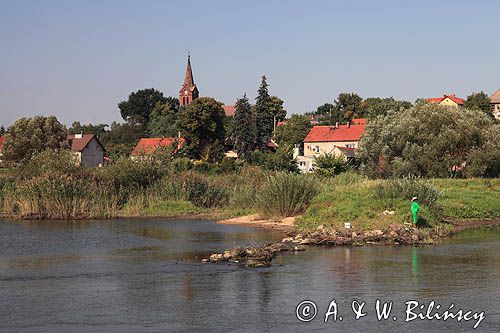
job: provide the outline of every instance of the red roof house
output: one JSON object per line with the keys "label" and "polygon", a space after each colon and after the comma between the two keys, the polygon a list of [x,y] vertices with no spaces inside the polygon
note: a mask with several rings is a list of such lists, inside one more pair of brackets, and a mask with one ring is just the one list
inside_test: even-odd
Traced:
{"label": "red roof house", "polygon": [[235,113],[235,105],[223,105],[224,112],[227,117],[234,117]]}
{"label": "red roof house", "polygon": [[457,105],[463,106],[464,102],[464,100],[455,96],[454,94],[448,95],[444,94],[443,97],[434,98],[430,98],[426,99],[427,102],[440,104],[444,105],[448,105],[459,106]]}
{"label": "red roof house", "polygon": [[92,134],[75,134],[67,136],[67,140],[71,150],[77,158],[78,165],[92,167],[101,165],[104,161],[104,156],[105,150],[102,144],[98,139],[96,135]]}
{"label": "red roof house", "polygon": [[0,152],[2,151],[5,139],[5,136],[0,136]]}
{"label": "red roof house", "polygon": [[151,155],[155,153],[159,148],[164,147],[169,147],[175,142],[176,138],[178,141],[177,149],[179,149],[183,146],[185,142],[185,138],[177,138],[170,137],[168,138],[141,138],[137,145],[132,151],[131,156]]}

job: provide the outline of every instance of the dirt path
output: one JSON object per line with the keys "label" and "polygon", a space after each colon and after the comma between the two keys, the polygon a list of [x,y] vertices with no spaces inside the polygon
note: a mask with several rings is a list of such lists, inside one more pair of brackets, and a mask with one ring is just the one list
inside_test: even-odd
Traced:
{"label": "dirt path", "polygon": [[224,224],[239,225],[255,227],[277,230],[284,231],[289,231],[293,229],[295,223],[296,217],[290,217],[282,219],[265,219],[261,218],[258,214],[252,215],[232,218],[230,219],[219,221],[216,223]]}

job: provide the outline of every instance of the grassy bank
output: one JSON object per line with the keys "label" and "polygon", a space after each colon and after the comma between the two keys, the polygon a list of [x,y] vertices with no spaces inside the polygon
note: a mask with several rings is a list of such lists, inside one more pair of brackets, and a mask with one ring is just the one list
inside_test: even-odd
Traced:
{"label": "grassy bank", "polygon": [[[322,224],[338,228],[342,227],[345,222],[351,222],[356,229],[381,229],[386,228],[392,224],[401,224],[412,221],[411,216],[409,198],[412,192],[400,196],[381,193],[380,188],[386,186],[391,180],[371,180],[356,176],[346,174],[324,183],[321,194],[317,196],[300,220],[300,227],[312,229]],[[434,203],[430,204],[423,203],[421,212],[422,222],[432,226],[443,220],[482,219],[500,218],[500,179],[437,179],[424,182],[438,190],[438,198]],[[394,214],[384,214],[385,210]]]}

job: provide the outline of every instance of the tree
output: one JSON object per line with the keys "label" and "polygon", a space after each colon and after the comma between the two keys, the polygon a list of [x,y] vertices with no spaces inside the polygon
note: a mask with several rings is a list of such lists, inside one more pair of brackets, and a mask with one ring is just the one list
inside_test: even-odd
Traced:
{"label": "tree", "polygon": [[500,177],[500,124],[496,124],[487,128],[484,133],[485,137],[485,141],[482,146],[474,149],[469,156],[469,159],[465,169],[465,175],[469,177],[487,177],[496,178]]}
{"label": "tree", "polygon": [[162,103],[167,103],[168,99],[164,97],[163,93],[153,88],[139,90],[130,94],[127,101],[123,101],[118,104],[118,107],[121,115],[124,120],[133,124],[139,124],[146,125],[148,122],[152,111],[158,102]]}
{"label": "tree", "polygon": [[2,124],[2,126],[0,126],[0,135],[3,135],[5,132],[5,128]]}
{"label": "tree", "polygon": [[252,153],[255,147],[255,133],[254,118],[252,112],[252,108],[246,95],[236,101],[234,119],[232,129],[232,134],[231,139],[234,149],[238,152],[239,156],[245,159]]}
{"label": "tree", "polygon": [[354,118],[358,118],[363,115],[362,110],[362,98],[358,95],[354,93],[341,93],[335,101],[334,106],[337,114],[332,114],[333,119],[332,120],[340,122],[346,122],[350,121]]}
{"label": "tree", "polygon": [[491,111],[490,101],[489,96],[482,91],[480,92],[469,95],[464,103],[464,107],[469,109],[472,110],[476,110],[484,112],[485,114],[491,118],[494,118],[493,114]]}
{"label": "tree", "polygon": [[324,177],[333,177],[348,170],[349,168],[349,164],[347,160],[342,156],[338,155],[334,153],[326,153],[319,156],[315,157],[315,168],[314,170],[317,175]]}
{"label": "tree", "polygon": [[392,97],[388,98],[383,98],[374,97],[365,99],[362,103],[362,106],[364,117],[371,118],[381,115],[385,116],[389,111],[402,111],[408,109],[413,106],[411,102],[406,101],[402,100],[396,100]]}
{"label": "tree", "polygon": [[64,147],[66,136],[66,127],[60,123],[55,116],[36,116],[32,118],[22,118],[16,121],[13,125],[9,127],[5,136],[5,140],[3,150],[4,160],[16,163],[26,163],[36,154],[48,149],[60,149]]}
{"label": "tree", "polygon": [[181,131],[181,135],[186,141],[185,146],[187,155],[194,159],[202,159],[210,162],[222,160],[224,153],[224,145],[225,133],[223,123],[223,119],[225,116],[221,103],[212,98],[206,97],[202,97],[194,100],[184,111],[179,114],[177,122],[177,128]]}
{"label": "tree", "polygon": [[293,151],[285,147],[279,147],[276,152],[272,153],[260,151],[255,151],[251,156],[249,162],[253,165],[257,165],[262,167],[268,170],[277,171],[284,171],[293,173],[297,173],[300,171],[298,167],[296,162],[293,157]]}
{"label": "tree", "polygon": [[326,103],[318,107],[314,113],[316,115],[330,115],[334,109],[335,108],[333,104],[329,103]]}
{"label": "tree", "polygon": [[256,138],[255,143],[256,143],[256,147],[262,150],[267,150],[267,145],[270,140],[271,139],[274,127],[274,115],[270,105],[271,105],[271,99],[268,93],[268,86],[266,77],[262,76],[261,84],[258,90],[258,94],[256,98],[255,111]]}
{"label": "tree", "polygon": [[271,96],[270,99],[270,111],[275,119],[276,122],[285,120],[287,112],[284,108],[283,105],[283,100],[276,96]]}
{"label": "tree", "polygon": [[77,121],[76,121],[72,123],[72,125],[68,130],[68,134],[76,134],[80,133],[85,134],[94,134],[98,136],[102,136],[106,131],[107,124],[96,124],[98,125],[87,124],[81,125],[81,123]]}
{"label": "tree", "polygon": [[145,131],[145,126],[141,124],[124,123],[122,124],[115,122],[110,125],[110,130],[102,134],[100,138],[101,143],[104,145],[109,156],[113,158],[128,155],[143,135]]}
{"label": "tree", "polygon": [[363,169],[370,177],[398,177],[410,175],[421,177],[455,177],[463,168],[467,169],[473,152],[484,145],[486,139],[486,132],[493,122],[484,115],[464,108],[457,108],[427,103],[420,103],[411,108],[400,112],[393,111],[384,116],[377,117],[368,122],[357,153]]}
{"label": "tree", "polygon": [[151,114],[150,119],[147,125],[149,136],[154,137],[160,137],[162,136],[169,137],[177,135],[176,123],[178,115],[178,110],[173,109],[170,103],[163,103],[158,102],[153,109]]}
{"label": "tree", "polygon": [[276,128],[275,138],[276,142],[281,146],[294,147],[294,145],[298,144],[302,145],[305,138],[309,132],[312,126],[308,117],[304,115],[300,115],[294,114],[286,123]]}

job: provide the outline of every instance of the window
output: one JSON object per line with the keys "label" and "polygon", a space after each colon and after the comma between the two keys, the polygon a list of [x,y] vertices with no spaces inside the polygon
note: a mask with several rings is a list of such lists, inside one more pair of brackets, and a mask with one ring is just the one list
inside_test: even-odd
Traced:
{"label": "window", "polygon": [[314,146],[312,150],[317,153],[321,152],[320,151],[320,147],[318,146]]}
{"label": "window", "polygon": [[305,167],[306,163],[304,161],[300,161],[299,164],[300,167]]}
{"label": "window", "polygon": [[355,148],[355,144],[346,144],[346,147],[349,148]]}

